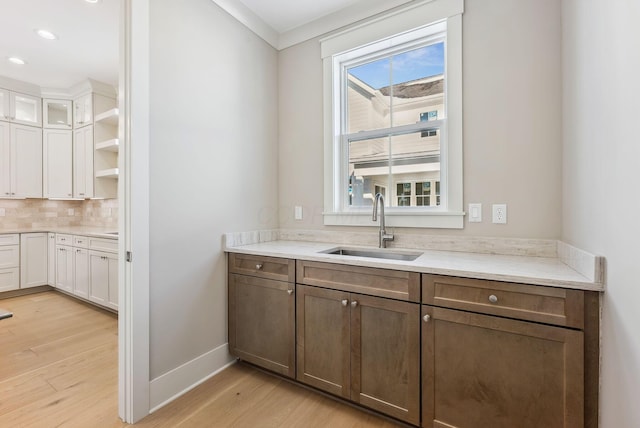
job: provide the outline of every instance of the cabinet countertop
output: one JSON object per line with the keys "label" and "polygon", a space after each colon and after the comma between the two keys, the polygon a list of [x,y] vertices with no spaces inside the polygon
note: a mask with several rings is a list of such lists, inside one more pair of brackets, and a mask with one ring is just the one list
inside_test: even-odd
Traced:
{"label": "cabinet countertop", "polygon": [[[463,252],[407,249],[407,251],[423,253],[413,261],[401,261],[364,257],[346,256],[327,254],[322,252],[345,245],[325,243],[277,240],[238,246],[225,246],[224,250],[228,252],[322,262],[434,274],[482,279],[595,291],[604,291],[604,284],[592,281],[555,257],[538,257],[501,255]],[[355,248],[365,248],[350,245],[344,247]],[[403,251],[395,248],[389,251]]]}
{"label": "cabinet countertop", "polygon": [[118,240],[118,235],[115,235],[111,232],[118,232],[112,228],[107,228],[84,226],[67,226],[65,227],[46,227],[36,228],[4,229],[0,230],[0,234],[40,233],[58,233],[87,236]]}

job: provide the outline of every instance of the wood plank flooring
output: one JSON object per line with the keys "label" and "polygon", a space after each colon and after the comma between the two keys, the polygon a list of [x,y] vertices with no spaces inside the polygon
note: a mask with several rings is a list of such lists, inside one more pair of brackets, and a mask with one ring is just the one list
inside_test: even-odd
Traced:
{"label": "wood plank flooring", "polygon": [[[0,322],[0,427],[42,428],[59,427],[120,428],[130,426],[119,420],[117,410],[117,319],[115,315],[90,306],[57,292],[47,292],[0,300],[0,306],[14,313],[14,317]],[[139,427],[180,428],[219,427],[291,427],[386,428],[396,426],[394,423],[343,404],[242,364],[236,364],[133,426]]]}

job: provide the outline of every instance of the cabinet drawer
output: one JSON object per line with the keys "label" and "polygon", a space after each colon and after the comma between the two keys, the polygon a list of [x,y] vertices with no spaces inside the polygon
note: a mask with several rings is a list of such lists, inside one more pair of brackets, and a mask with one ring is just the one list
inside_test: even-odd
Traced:
{"label": "cabinet drawer", "polygon": [[0,292],[6,291],[15,290],[19,288],[19,267],[4,269],[0,269]]}
{"label": "cabinet drawer", "polygon": [[88,241],[88,248],[94,250],[112,252],[118,252],[118,239],[105,239],[89,237],[85,239]]}
{"label": "cabinet drawer", "polygon": [[0,246],[0,268],[10,268],[19,267],[20,259],[20,254],[19,245],[7,245],[3,246]]}
{"label": "cabinet drawer", "polygon": [[364,267],[317,262],[305,261],[297,261],[297,283],[317,286],[364,294],[416,302],[420,301],[420,273]]}
{"label": "cabinet drawer", "polygon": [[83,236],[73,236],[73,245],[74,247],[85,248],[89,248],[89,240],[87,237]]}
{"label": "cabinet drawer", "polygon": [[426,304],[526,320],[583,329],[584,324],[584,291],[504,282],[440,276],[424,274],[422,278],[422,301]]}
{"label": "cabinet drawer", "polygon": [[287,259],[262,256],[258,256],[242,254],[229,253],[229,272],[242,274],[276,280],[291,282],[295,282],[295,261]]}
{"label": "cabinet drawer", "polygon": [[18,245],[19,243],[19,234],[1,234],[0,237],[0,246],[11,245]]}
{"label": "cabinet drawer", "polygon": [[72,245],[73,241],[73,237],[72,235],[64,234],[56,234],[56,244],[61,245]]}

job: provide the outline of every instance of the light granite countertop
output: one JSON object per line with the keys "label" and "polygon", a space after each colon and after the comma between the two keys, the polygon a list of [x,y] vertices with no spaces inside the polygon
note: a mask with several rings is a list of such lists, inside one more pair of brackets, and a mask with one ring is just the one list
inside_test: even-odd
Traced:
{"label": "light granite countertop", "polygon": [[[589,255],[571,247],[558,249],[560,256],[548,257],[496,254],[463,251],[445,251],[426,249],[407,248],[406,251],[423,253],[413,261],[405,261],[327,254],[322,252],[341,246],[352,248],[373,248],[368,247],[327,242],[315,242],[291,240],[270,239],[246,239],[247,235],[229,234],[225,236],[224,250],[228,252],[285,258],[359,266],[482,279],[596,291],[604,291],[601,268],[604,262],[602,257],[592,256],[593,260],[588,259]],[[597,267],[593,276],[577,271],[585,260],[566,260],[566,258],[575,258],[576,253]],[[388,251],[403,251],[400,247]]]}
{"label": "light granite countertop", "polygon": [[58,233],[96,237],[110,239],[118,239],[117,231],[112,228],[107,228],[84,226],[68,226],[66,227],[49,227],[31,228],[9,229],[0,229],[0,234],[36,233]]}

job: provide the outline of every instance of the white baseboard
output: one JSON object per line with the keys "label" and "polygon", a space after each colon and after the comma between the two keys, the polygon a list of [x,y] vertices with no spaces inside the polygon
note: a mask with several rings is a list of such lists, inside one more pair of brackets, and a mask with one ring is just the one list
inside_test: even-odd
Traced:
{"label": "white baseboard", "polygon": [[228,342],[172,370],[154,379],[150,383],[150,414],[162,407],[199,385],[226,368],[235,363],[235,361],[228,351]]}

